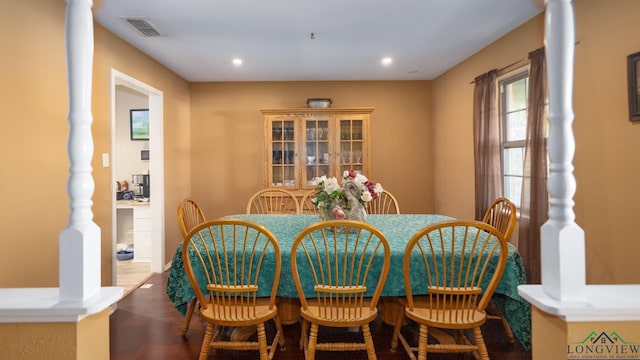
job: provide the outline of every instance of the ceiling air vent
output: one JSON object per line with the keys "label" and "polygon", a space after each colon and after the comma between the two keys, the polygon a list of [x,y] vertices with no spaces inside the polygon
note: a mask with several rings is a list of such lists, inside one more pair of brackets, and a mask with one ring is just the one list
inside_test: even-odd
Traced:
{"label": "ceiling air vent", "polygon": [[154,37],[161,36],[161,33],[157,30],[155,26],[146,19],[145,18],[127,17],[122,18],[126,21],[141,33],[144,37]]}

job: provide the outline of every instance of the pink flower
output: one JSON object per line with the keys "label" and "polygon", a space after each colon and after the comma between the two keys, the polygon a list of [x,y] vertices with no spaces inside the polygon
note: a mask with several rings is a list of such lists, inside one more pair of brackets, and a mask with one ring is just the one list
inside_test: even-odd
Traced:
{"label": "pink flower", "polygon": [[345,218],[346,216],[344,212],[341,207],[337,206],[335,206],[332,211],[335,216],[336,219],[340,220]]}

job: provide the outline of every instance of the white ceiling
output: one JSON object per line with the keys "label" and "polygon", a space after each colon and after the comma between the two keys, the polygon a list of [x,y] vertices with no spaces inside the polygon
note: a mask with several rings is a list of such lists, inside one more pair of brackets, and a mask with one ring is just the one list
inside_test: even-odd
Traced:
{"label": "white ceiling", "polygon": [[[386,80],[428,80],[436,77],[542,11],[539,0],[326,0],[319,1],[293,0],[104,0],[93,11],[97,22],[190,82],[217,81]],[[163,36],[145,37],[122,17],[142,17],[155,26]],[[382,57],[390,57],[394,60],[388,67],[381,64]],[[233,58],[242,58],[242,66],[232,65]]]}

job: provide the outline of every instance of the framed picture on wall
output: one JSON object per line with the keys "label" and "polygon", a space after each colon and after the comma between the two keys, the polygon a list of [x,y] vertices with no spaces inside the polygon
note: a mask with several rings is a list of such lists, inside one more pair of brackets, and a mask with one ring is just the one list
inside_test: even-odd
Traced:
{"label": "framed picture on wall", "polygon": [[640,52],[637,52],[628,56],[628,82],[629,104],[629,111],[630,121],[640,121]]}
{"label": "framed picture on wall", "polygon": [[149,140],[149,109],[130,109],[130,132],[131,140]]}

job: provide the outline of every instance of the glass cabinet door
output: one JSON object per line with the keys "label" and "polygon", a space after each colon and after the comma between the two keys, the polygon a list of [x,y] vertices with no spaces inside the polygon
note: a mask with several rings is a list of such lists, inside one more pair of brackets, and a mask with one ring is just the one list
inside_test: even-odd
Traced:
{"label": "glass cabinet door", "polygon": [[265,155],[266,159],[264,179],[267,187],[282,187],[293,192],[300,197],[317,186],[316,179],[323,176],[330,178],[335,177],[340,181],[344,170],[353,170],[365,174],[369,171],[369,130],[370,116],[373,108],[328,108],[324,109],[308,108],[278,109],[261,109],[265,122]]}
{"label": "glass cabinet door", "polygon": [[328,118],[308,118],[304,120],[304,127],[303,132],[305,139],[303,148],[304,156],[305,171],[303,171],[303,187],[308,188],[315,187],[317,177],[325,176],[329,177],[330,173],[330,167],[333,162],[331,157],[330,138],[330,123]]}
{"label": "glass cabinet door", "polygon": [[364,136],[363,119],[341,119],[339,121],[339,126],[340,130],[339,134],[340,162],[340,177],[345,170],[354,170],[361,174],[363,173],[365,161],[364,143],[365,141]]}
{"label": "glass cabinet door", "polygon": [[272,186],[283,186],[292,188],[295,187],[296,175],[295,153],[296,135],[295,121],[291,119],[275,120],[271,121],[271,134],[270,145],[272,157],[272,161],[269,181]]}

